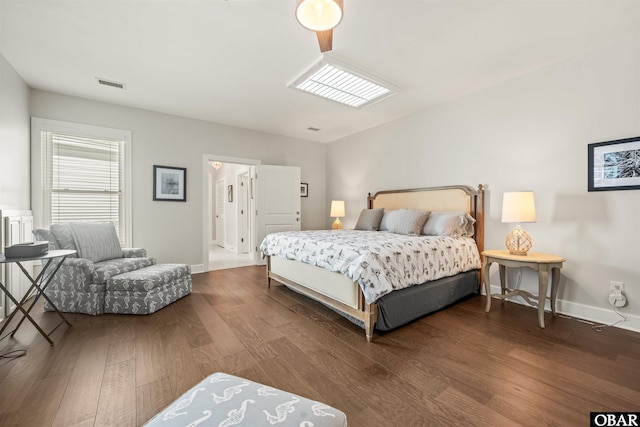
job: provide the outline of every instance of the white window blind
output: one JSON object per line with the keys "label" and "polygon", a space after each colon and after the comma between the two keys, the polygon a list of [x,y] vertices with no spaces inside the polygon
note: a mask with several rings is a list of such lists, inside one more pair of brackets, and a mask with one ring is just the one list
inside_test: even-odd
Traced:
{"label": "white window blind", "polygon": [[125,189],[125,141],[96,138],[60,132],[41,131],[42,200],[45,222],[50,224],[73,221],[78,222],[110,222],[114,224],[121,242],[125,242],[127,224],[124,218],[126,198]]}

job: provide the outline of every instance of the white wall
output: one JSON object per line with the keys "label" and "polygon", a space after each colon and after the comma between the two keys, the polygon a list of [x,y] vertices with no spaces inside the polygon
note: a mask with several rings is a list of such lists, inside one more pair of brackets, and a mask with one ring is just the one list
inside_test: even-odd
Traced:
{"label": "white wall", "polygon": [[30,193],[30,126],[29,103],[29,88],[19,75],[4,57],[0,54],[0,209],[21,209],[29,210],[31,206]]}
{"label": "white wall", "polygon": [[[208,239],[202,227],[206,201],[202,200],[204,175],[203,169],[203,154],[211,154],[229,157],[260,160],[264,164],[300,166],[302,171],[302,180],[309,183],[316,192],[302,202],[303,229],[322,228],[325,223],[325,167],[326,145],[207,122],[37,90],[31,92],[31,116],[131,130],[132,136],[133,245],[147,248],[150,255],[157,258],[158,262],[173,262],[186,263],[201,269],[206,260],[202,260],[204,239]],[[152,201],[152,178],[153,165],[187,167],[187,203]]]}
{"label": "white wall", "polygon": [[[345,199],[347,207],[346,228],[354,226],[359,210],[366,206],[366,193],[380,190],[458,184],[476,185],[482,183],[488,186],[486,205],[486,249],[501,249],[512,225],[500,223],[502,192],[529,189],[535,192],[537,223],[524,225],[534,239],[533,251],[557,254],[566,258],[558,296],[560,311],[604,322],[618,320],[607,301],[610,280],[624,281],[629,304],[620,311],[632,319],[620,326],[640,330],[640,190],[587,193],[587,144],[597,142],[640,136],[640,41],[635,37],[586,55],[533,72],[478,93],[330,144],[327,153],[327,199]],[[530,270],[523,272],[523,288],[537,293],[537,276]],[[493,285],[498,280],[494,272]]]}

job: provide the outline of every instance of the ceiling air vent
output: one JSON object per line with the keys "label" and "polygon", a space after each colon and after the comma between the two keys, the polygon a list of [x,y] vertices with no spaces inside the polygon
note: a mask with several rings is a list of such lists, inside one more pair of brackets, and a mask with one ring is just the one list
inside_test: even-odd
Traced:
{"label": "ceiling air vent", "polygon": [[393,85],[378,78],[374,78],[350,65],[327,56],[323,55],[286,86],[299,90],[356,108],[363,108],[390,96],[397,92],[397,88]]}
{"label": "ceiling air vent", "polygon": [[319,131],[320,131],[320,129],[315,127],[308,127],[307,130],[316,132]]}
{"label": "ceiling air vent", "polygon": [[126,85],[123,83],[108,80],[96,77],[97,82],[98,84],[112,87],[120,89],[126,89]]}

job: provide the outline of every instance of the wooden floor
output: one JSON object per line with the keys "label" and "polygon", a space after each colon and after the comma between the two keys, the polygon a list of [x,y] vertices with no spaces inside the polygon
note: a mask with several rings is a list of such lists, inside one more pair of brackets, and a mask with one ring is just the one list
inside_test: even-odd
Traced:
{"label": "wooden floor", "polygon": [[[97,316],[69,315],[73,327],[63,326],[53,334],[55,346],[51,348],[30,324],[24,325],[14,338],[0,341],[0,354],[15,349],[27,349],[27,356],[13,360],[0,359],[0,426],[139,426],[204,377],[219,370],[287,390],[341,408],[347,415],[350,426],[424,426],[589,425],[589,411],[640,411],[640,335],[611,327],[598,334],[583,322],[547,315],[547,329],[538,329],[536,310],[510,303],[494,303],[491,313],[484,313],[484,297],[476,296],[389,333],[375,334],[373,343],[367,343],[362,330],[317,304],[278,285],[268,290],[263,267],[246,267],[194,275],[194,293],[150,316],[112,315]],[[37,316],[44,325],[56,324],[56,315],[37,308]]]}

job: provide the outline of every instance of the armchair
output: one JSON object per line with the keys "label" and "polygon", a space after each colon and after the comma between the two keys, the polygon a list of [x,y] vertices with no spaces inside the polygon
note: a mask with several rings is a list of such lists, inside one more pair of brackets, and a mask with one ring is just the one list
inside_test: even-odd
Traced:
{"label": "armchair", "polygon": [[[98,315],[105,313],[105,297],[107,281],[114,276],[151,266],[156,264],[156,259],[147,257],[146,249],[138,248],[121,248],[113,224],[105,223],[63,223],[51,225],[50,229],[36,229],[32,231],[38,240],[49,241],[50,249],[72,249],[78,252],[76,256],[68,257],[58,271],[45,291],[46,295],[54,302],[60,311]],[[51,311],[52,307],[45,301],[45,310]]]}

